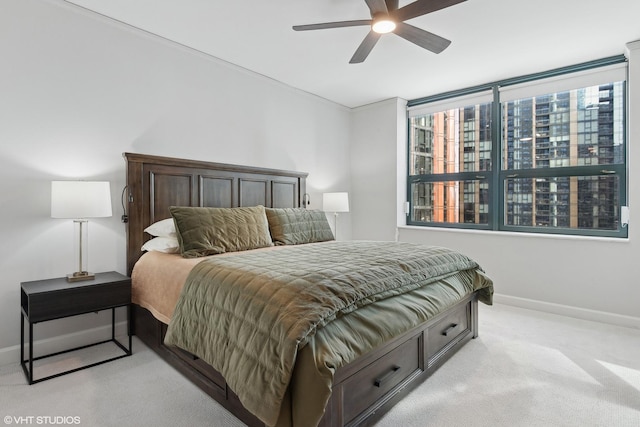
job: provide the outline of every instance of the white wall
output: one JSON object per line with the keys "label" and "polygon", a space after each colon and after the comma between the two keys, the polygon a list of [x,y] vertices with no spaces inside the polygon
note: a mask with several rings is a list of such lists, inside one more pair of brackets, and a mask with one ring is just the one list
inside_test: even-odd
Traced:
{"label": "white wall", "polygon": [[[0,364],[5,356],[14,358],[19,344],[20,282],[62,276],[74,270],[72,222],[50,218],[50,180],[77,178],[111,181],[114,217],[90,221],[89,268],[93,271],[125,271],[125,227],[119,220],[121,213],[120,197],[125,181],[125,164],[121,154],[126,151],[309,172],[308,186],[313,208],[321,208],[322,191],[349,191],[349,154],[350,112],[345,108],[83,10],[59,0],[1,0],[0,5],[0,181],[2,244],[0,248]],[[36,325],[36,340],[108,322],[108,316],[90,314],[82,322],[74,318]],[[340,225],[345,237],[350,235],[349,222]]]}
{"label": "white wall", "polygon": [[399,169],[396,164],[396,159],[402,157],[395,142],[406,139],[406,126],[405,109],[406,101],[396,98],[360,107],[352,110],[351,168],[351,219],[353,238],[375,240],[394,240],[396,232],[398,198],[405,199],[404,195],[397,193],[398,173],[404,174],[404,169]]}
{"label": "white wall", "polygon": [[[629,125],[628,142],[630,226],[628,239],[608,239],[531,235],[518,233],[484,232],[401,226],[398,230],[398,240],[446,246],[465,252],[477,260],[495,281],[496,301],[568,315],[640,328],[640,281],[637,268],[640,257],[640,207],[632,205],[640,199],[640,186],[634,184],[636,177],[635,171],[640,163],[640,151],[634,146],[640,139],[640,71],[640,42],[629,44],[627,54],[630,63],[629,86]],[[353,225],[353,237],[358,239],[381,238],[392,239],[390,209],[380,205],[406,200],[406,120],[404,110],[394,111],[391,101],[355,110],[352,156],[353,186],[354,192],[368,194],[365,201],[354,208]],[[396,170],[398,178],[396,187],[392,188],[378,174],[380,170],[387,179]],[[405,224],[404,215],[400,211],[397,223]],[[395,149],[398,153],[397,158],[390,155]],[[399,129],[400,120],[404,123],[404,129]],[[396,133],[401,136],[395,140],[391,138]],[[376,165],[369,170],[368,164]]]}

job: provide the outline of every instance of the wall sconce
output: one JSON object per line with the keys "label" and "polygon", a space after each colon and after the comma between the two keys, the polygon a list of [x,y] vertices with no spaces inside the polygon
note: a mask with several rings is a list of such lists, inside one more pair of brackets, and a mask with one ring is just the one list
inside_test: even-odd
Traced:
{"label": "wall sconce", "polygon": [[345,212],[349,212],[349,207],[348,192],[333,192],[331,193],[323,193],[323,211],[328,212],[334,212],[334,225],[335,237],[337,241],[337,221],[338,213]]}
{"label": "wall sconce", "polygon": [[87,236],[88,230],[88,222],[87,218],[106,217],[112,216],[110,183],[102,181],[51,181],[51,218],[57,218],[74,219],[74,224],[78,224],[78,271],[67,275],[67,280],[71,282],[94,279],[94,274],[88,272],[87,265],[88,240]]}

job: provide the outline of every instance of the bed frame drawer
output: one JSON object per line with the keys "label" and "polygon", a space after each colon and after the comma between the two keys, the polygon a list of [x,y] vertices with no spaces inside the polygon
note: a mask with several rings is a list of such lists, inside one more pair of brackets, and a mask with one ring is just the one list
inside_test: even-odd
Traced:
{"label": "bed frame drawer", "polygon": [[428,363],[435,361],[444,350],[458,341],[471,329],[471,317],[470,302],[448,313],[441,319],[427,329],[426,352]]}
{"label": "bed frame drawer", "polygon": [[350,421],[390,391],[404,382],[412,379],[414,373],[421,372],[420,359],[421,333],[397,347],[393,350],[375,361],[361,371],[347,379],[343,384],[343,406],[344,410],[343,417],[344,421]]}
{"label": "bed frame drawer", "polygon": [[[223,376],[211,366],[196,356],[180,348],[171,346],[164,346],[164,339],[168,326],[159,321],[159,327],[153,345],[163,349],[163,351],[177,357],[186,365],[206,378],[215,389],[217,393],[227,396],[226,382]],[[149,312],[143,309],[138,309],[135,311],[136,321],[141,317],[145,317],[152,316]]]}
{"label": "bed frame drawer", "polygon": [[207,377],[223,391],[226,389],[226,382],[224,378],[221,374],[208,364],[194,355],[182,349],[175,347],[168,347],[171,351],[194,368],[199,372]]}

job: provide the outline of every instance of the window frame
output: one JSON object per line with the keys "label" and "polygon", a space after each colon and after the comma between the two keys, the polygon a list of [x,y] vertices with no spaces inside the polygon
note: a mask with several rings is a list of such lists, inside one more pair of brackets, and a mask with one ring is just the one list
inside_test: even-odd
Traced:
{"label": "window frame", "polygon": [[[406,224],[410,226],[516,232],[543,234],[626,238],[628,234],[628,226],[619,223],[616,230],[585,229],[581,228],[507,225],[505,214],[505,188],[507,180],[517,175],[517,178],[584,177],[605,176],[618,176],[618,219],[622,207],[627,206],[628,188],[628,149],[627,132],[629,115],[628,102],[628,78],[624,79],[622,104],[624,121],[623,132],[623,162],[619,164],[608,164],[553,167],[533,169],[503,169],[502,149],[503,139],[503,104],[500,89],[510,86],[532,84],[551,77],[564,76],[571,78],[572,74],[628,62],[624,54],[534,74],[522,76],[408,101],[407,108],[416,107],[459,99],[464,103],[464,97],[470,97],[490,90],[493,96],[492,110],[491,171],[481,171],[411,175],[412,154],[411,117],[407,117],[407,183],[406,194],[408,202],[408,209],[406,213]],[[489,211],[487,224],[452,222],[418,221],[411,219],[414,206],[413,195],[413,185],[419,183],[440,183],[458,181],[462,185],[466,180],[487,181],[489,186],[488,195]],[[465,105],[456,107],[462,109]]]}

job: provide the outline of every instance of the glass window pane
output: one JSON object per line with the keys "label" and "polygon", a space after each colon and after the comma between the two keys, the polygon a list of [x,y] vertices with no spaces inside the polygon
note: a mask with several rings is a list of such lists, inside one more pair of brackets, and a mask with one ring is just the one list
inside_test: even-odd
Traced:
{"label": "glass window pane", "polygon": [[624,164],[624,82],[617,82],[506,102],[503,106],[503,170],[533,169],[608,164]]}
{"label": "glass window pane", "polygon": [[410,150],[410,175],[453,173],[465,171],[475,172],[491,170],[491,143],[492,139],[491,130],[491,103],[485,103],[417,116],[410,118],[409,146]]}
{"label": "glass window pane", "polygon": [[614,175],[602,176],[551,177],[537,178],[514,178],[505,180],[505,225],[516,226],[581,229],[588,230],[617,230],[619,221],[618,201],[619,189],[619,177]]}
{"label": "glass window pane", "polygon": [[488,182],[479,180],[461,181],[426,182],[413,183],[411,188],[413,204],[411,214],[411,220],[421,222],[456,223],[488,224],[489,205]]}

